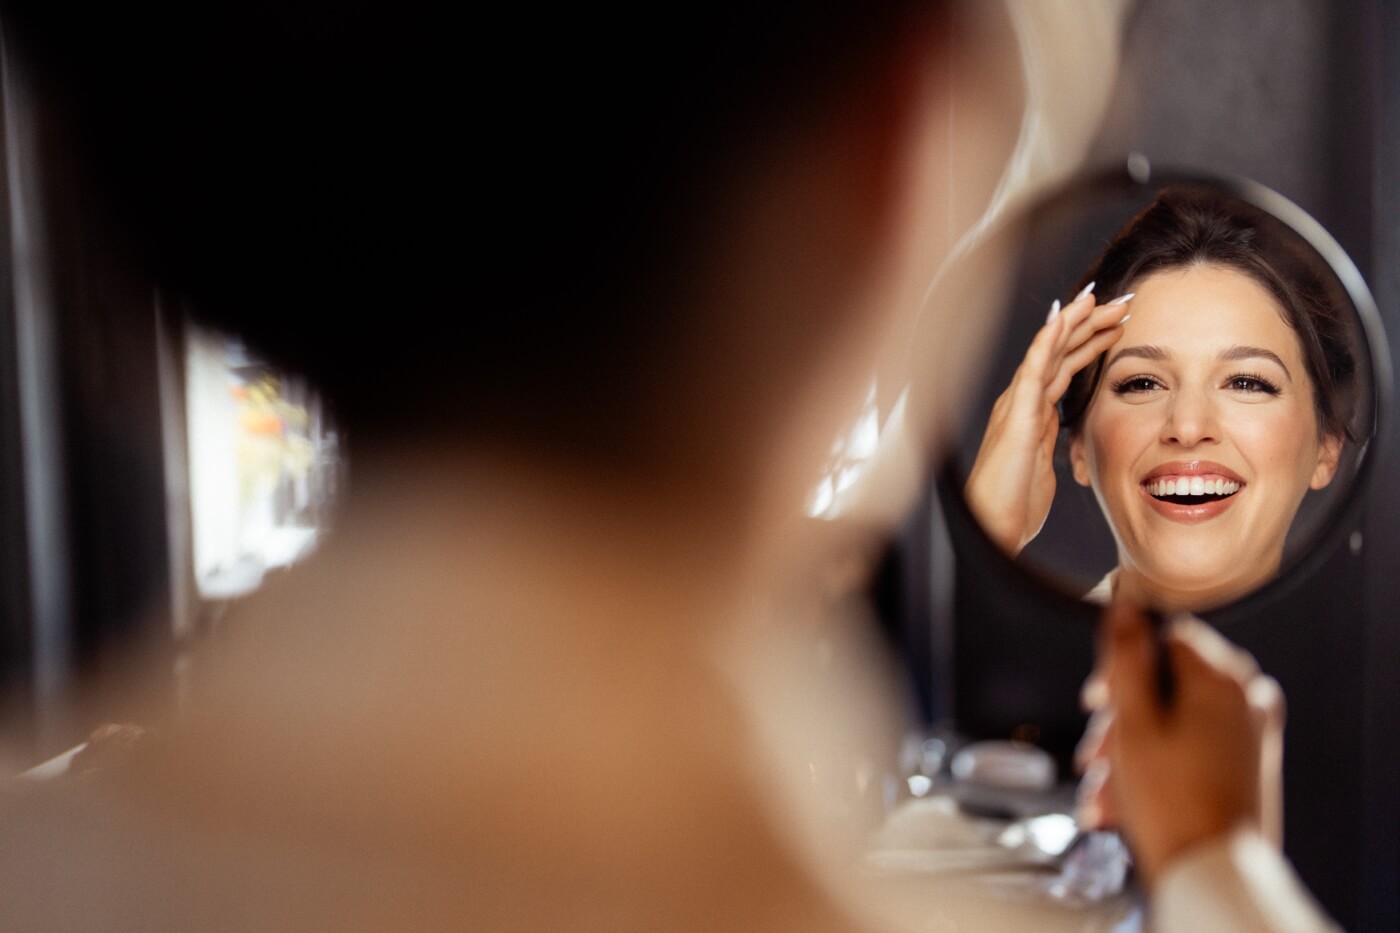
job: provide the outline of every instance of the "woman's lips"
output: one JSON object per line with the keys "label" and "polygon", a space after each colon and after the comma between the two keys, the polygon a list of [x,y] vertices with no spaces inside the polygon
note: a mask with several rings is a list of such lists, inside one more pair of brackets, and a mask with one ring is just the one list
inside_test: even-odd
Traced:
{"label": "woman's lips", "polygon": [[[1196,523],[1215,518],[1229,508],[1246,484],[1240,476],[1222,465],[1206,461],[1177,461],[1160,465],[1149,472],[1140,484],[1140,490],[1153,510],[1164,517],[1180,523]],[[1199,501],[1188,502],[1173,501],[1162,496],[1216,497]]]}

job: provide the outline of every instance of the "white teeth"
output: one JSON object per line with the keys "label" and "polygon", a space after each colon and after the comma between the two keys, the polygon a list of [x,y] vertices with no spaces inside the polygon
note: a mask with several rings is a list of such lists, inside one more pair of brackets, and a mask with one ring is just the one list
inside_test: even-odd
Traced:
{"label": "white teeth", "polygon": [[1153,481],[1147,485],[1148,493],[1156,497],[1182,495],[1214,495],[1229,496],[1239,491],[1240,483],[1222,478],[1205,478],[1196,476]]}

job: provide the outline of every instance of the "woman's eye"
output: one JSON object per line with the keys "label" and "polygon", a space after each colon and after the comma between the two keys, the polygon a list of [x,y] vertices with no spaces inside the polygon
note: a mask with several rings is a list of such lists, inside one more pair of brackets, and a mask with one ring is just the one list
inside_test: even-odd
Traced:
{"label": "woman's eye", "polygon": [[1230,378],[1227,383],[1228,388],[1237,391],[1248,393],[1261,393],[1271,395],[1280,394],[1277,386],[1260,376],[1246,375],[1238,375]]}
{"label": "woman's eye", "polygon": [[1128,394],[1149,392],[1161,388],[1161,383],[1153,377],[1145,376],[1133,376],[1114,382],[1113,387],[1114,392],[1118,394]]}

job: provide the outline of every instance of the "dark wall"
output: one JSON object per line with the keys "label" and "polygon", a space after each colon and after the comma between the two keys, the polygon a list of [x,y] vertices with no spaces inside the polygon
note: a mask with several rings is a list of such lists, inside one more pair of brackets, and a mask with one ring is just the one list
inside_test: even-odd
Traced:
{"label": "dark wall", "polygon": [[[1363,683],[1364,697],[1362,768],[1361,904],[1359,930],[1400,930],[1400,613],[1400,495],[1400,413],[1392,408],[1387,421],[1390,441],[1384,448],[1363,525],[1365,614]],[[1372,230],[1371,282],[1389,334],[1393,359],[1400,350],[1400,4],[1376,0],[1372,11],[1356,25],[1370,37],[1367,52],[1375,86],[1373,140],[1374,171],[1370,182]]]}

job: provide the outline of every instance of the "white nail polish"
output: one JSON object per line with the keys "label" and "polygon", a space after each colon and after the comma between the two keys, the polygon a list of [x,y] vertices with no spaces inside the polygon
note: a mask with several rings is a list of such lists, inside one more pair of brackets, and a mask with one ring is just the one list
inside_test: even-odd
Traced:
{"label": "white nail polish", "polygon": [[1061,304],[1057,298],[1053,303],[1045,321],[1048,323],[1057,317],[1061,309]]}
{"label": "white nail polish", "polygon": [[1074,300],[1077,301],[1092,293],[1096,282],[1091,282],[1084,287]]}
{"label": "white nail polish", "polygon": [[1081,708],[1088,712],[1096,711],[1108,705],[1109,698],[1108,687],[1106,679],[1095,672],[1083,684],[1080,695]]}
{"label": "white nail polish", "polygon": [[1107,303],[1108,307],[1119,306],[1125,304],[1135,296],[1134,291],[1123,295]]}
{"label": "white nail polish", "polygon": [[1117,326],[1122,326],[1131,318],[1131,314],[1126,315],[1119,321]]}

